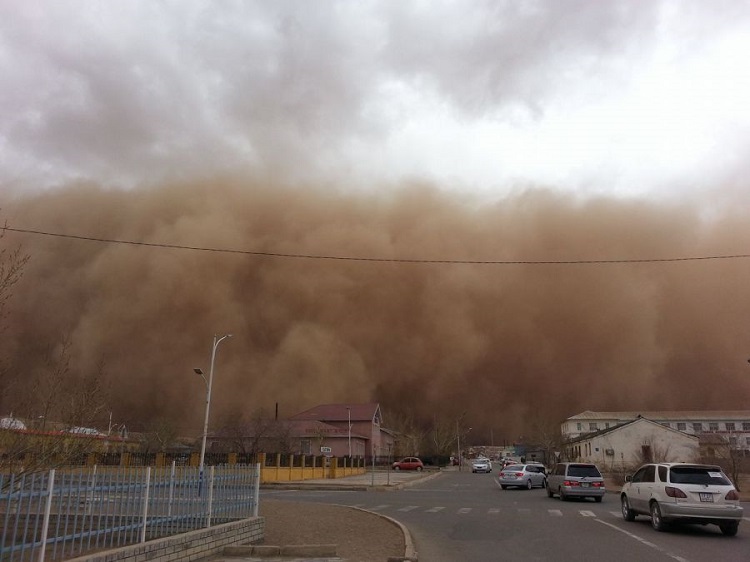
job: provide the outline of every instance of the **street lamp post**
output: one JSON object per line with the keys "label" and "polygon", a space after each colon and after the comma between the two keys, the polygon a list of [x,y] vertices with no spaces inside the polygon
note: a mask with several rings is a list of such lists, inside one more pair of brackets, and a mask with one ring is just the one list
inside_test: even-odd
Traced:
{"label": "street lamp post", "polygon": [[209,376],[207,381],[201,368],[195,368],[194,372],[202,377],[206,386],[206,400],[204,424],[203,428],[201,449],[200,456],[199,470],[201,478],[203,474],[208,427],[210,406],[215,358],[218,345],[226,338],[232,337],[231,333],[220,337],[214,334],[210,365]]}

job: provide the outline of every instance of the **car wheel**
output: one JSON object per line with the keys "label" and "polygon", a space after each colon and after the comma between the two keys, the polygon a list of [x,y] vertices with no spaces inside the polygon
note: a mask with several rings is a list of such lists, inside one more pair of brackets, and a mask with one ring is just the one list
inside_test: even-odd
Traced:
{"label": "car wheel", "polygon": [[526,488],[527,490],[531,490],[533,486],[530,478],[526,483]]}
{"label": "car wheel", "polygon": [[394,467],[395,472],[396,471],[399,471],[400,469],[400,465],[399,467],[398,465]]}
{"label": "car wheel", "polygon": [[719,527],[723,535],[728,536],[734,536],[738,533],[739,522],[735,521],[729,521],[731,522],[720,523]]}
{"label": "car wheel", "polygon": [[419,466],[415,469],[419,472],[421,472],[423,469],[423,467],[421,466]]}
{"label": "car wheel", "polygon": [[558,494],[561,501],[567,501],[567,498],[561,488],[558,488]]}
{"label": "car wheel", "polygon": [[549,483],[545,483],[546,487],[546,490],[548,498],[552,498],[554,497],[554,493],[553,492],[550,488],[548,484]]}
{"label": "car wheel", "polygon": [[636,514],[631,510],[627,496],[623,495],[621,498],[621,509],[622,515],[624,520],[631,522],[635,520]]}
{"label": "car wheel", "polygon": [[653,501],[650,506],[650,510],[652,526],[656,531],[663,531],[667,530],[667,525],[663,519],[660,508],[658,502]]}

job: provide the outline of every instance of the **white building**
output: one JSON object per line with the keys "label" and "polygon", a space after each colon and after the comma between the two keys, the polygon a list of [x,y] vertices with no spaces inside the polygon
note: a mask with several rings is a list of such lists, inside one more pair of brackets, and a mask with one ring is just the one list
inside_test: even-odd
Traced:
{"label": "white building", "polygon": [[689,434],[642,417],[638,417],[616,425],[611,421],[609,427],[582,434],[566,441],[563,452],[564,460],[595,463],[601,470],[606,471],[636,466],[643,462],[651,461],[670,462],[694,462],[698,460],[699,452],[699,436]]}
{"label": "white building", "polygon": [[750,410],[738,411],[634,411],[606,412],[586,411],[569,418],[562,423],[561,430],[564,441],[571,441],[587,434],[609,429],[640,417],[653,421],[665,427],[693,436],[709,433],[725,436],[732,447],[750,453]]}

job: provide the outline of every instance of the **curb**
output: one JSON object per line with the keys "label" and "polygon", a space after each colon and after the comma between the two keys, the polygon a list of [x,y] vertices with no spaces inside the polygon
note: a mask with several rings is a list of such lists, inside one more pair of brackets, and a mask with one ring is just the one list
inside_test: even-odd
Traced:
{"label": "curb", "polygon": [[411,535],[407,527],[398,521],[388,516],[361,508],[352,506],[341,506],[353,509],[377,516],[390,522],[397,526],[402,532],[404,536],[405,546],[405,556],[402,558],[397,558],[389,557],[388,562],[409,561],[416,562],[418,559],[417,552]]}

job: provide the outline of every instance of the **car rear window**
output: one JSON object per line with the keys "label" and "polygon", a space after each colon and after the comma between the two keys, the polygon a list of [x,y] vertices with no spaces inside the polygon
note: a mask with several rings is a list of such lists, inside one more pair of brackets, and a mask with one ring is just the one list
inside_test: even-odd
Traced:
{"label": "car rear window", "polygon": [[504,470],[511,471],[523,471],[524,467],[523,465],[508,465],[510,466],[506,466]]}
{"label": "car rear window", "polygon": [[672,467],[670,471],[670,482],[684,484],[696,484],[705,485],[709,484],[722,485],[732,485],[726,476],[717,468],[711,467],[687,467]]}
{"label": "car rear window", "polygon": [[573,464],[568,467],[568,476],[577,477],[601,477],[601,474],[597,468],[593,465]]}

